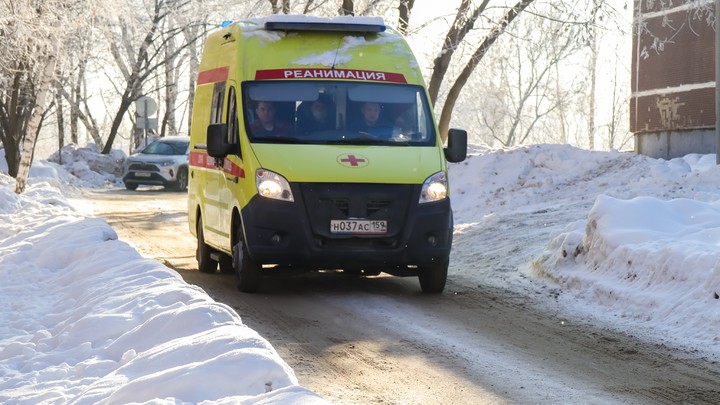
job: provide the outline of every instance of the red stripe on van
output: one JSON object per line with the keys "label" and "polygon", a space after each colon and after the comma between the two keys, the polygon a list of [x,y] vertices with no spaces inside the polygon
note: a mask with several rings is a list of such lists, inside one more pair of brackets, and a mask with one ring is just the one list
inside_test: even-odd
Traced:
{"label": "red stripe on van", "polygon": [[[206,152],[192,151],[189,155],[189,165],[193,167],[212,169],[218,169],[215,165],[215,158],[210,157]],[[241,178],[245,178],[245,173],[243,169],[228,159],[224,159],[223,172]]]}
{"label": "red stripe on van", "polygon": [[199,72],[197,82],[198,85],[211,83],[223,81],[227,80],[229,71],[229,66],[217,68]]}
{"label": "red stripe on van", "polygon": [[255,80],[295,79],[327,79],[356,80],[399,83],[407,83],[404,75],[397,73],[350,69],[311,68],[310,68],[298,68],[294,69],[280,69],[258,70],[256,72]]}

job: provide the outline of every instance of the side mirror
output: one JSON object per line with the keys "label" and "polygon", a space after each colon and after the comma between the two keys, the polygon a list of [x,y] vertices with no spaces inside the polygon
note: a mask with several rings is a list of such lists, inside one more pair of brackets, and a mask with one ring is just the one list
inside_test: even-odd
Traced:
{"label": "side mirror", "polygon": [[467,155],[467,131],[460,129],[450,129],[448,132],[447,146],[444,150],[445,157],[448,162],[456,163],[465,160]]}
{"label": "side mirror", "polygon": [[228,129],[226,124],[209,124],[207,131],[207,147],[208,155],[215,158],[223,158],[230,153],[232,145],[228,144],[226,140],[227,138],[227,133]]}

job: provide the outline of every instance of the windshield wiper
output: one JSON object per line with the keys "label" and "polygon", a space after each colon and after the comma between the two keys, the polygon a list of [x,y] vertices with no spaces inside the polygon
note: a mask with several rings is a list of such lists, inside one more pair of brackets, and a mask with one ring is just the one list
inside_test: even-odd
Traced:
{"label": "windshield wiper", "polygon": [[348,137],[339,139],[335,139],[330,141],[331,143],[342,144],[382,144],[386,143],[386,140],[370,135],[366,135],[368,136]]}

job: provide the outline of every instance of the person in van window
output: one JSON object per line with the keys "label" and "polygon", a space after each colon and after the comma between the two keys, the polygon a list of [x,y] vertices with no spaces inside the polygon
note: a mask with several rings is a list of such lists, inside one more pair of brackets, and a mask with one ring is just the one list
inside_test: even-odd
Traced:
{"label": "person in van window", "polygon": [[292,132],[290,126],[286,123],[276,120],[275,115],[275,107],[272,102],[264,101],[259,101],[255,109],[256,115],[256,120],[250,125],[254,136],[271,135],[291,135]]}
{"label": "person in van window", "polygon": [[314,132],[331,130],[335,129],[334,115],[332,101],[329,97],[321,95],[318,99],[309,104],[309,109],[307,104],[303,103],[298,112],[298,129],[301,134],[308,134]]}
{"label": "person in van window", "polygon": [[361,109],[362,120],[357,130],[361,133],[366,133],[377,136],[388,137],[392,135],[393,129],[392,124],[386,121],[381,118],[381,107],[379,103],[373,102],[364,102]]}

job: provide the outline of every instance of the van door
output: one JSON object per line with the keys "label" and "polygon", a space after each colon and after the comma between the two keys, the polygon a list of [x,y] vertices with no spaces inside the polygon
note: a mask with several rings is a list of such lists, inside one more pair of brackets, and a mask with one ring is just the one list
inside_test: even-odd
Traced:
{"label": "van door", "polygon": [[226,121],[228,129],[228,135],[227,143],[233,146],[232,152],[224,160],[222,170],[223,176],[218,179],[220,183],[220,199],[222,203],[219,207],[219,227],[222,231],[220,235],[222,239],[221,246],[231,249],[233,237],[232,232],[232,209],[243,203],[243,185],[248,181],[247,168],[243,158],[243,153],[250,153],[242,149],[240,139],[240,129],[238,111],[238,102],[236,86],[233,80],[228,81],[227,112]]}
{"label": "van door", "polygon": [[[207,155],[208,163],[203,180],[203,184],[199,185],[202,190],[204,236],[206,243],[215,246],[221,246],[223,239],[221,226],[222,206],[224,203],[221,196],[224,185],[224,178],[222,168],[222,159],[215,159]],[[217,124],[222,122],[223,113],[226,97],[225,98],[226,81],[214,83],[210,116],[210,124]]]}

